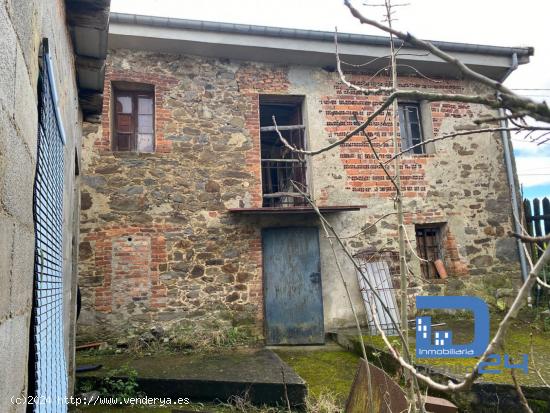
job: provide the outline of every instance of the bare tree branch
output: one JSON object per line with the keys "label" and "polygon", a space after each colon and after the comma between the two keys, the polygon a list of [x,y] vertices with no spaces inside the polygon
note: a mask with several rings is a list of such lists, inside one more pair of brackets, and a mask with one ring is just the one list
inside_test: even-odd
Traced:
{"label": "bare tree branch", "polygon": [[[293,180],[291,183],[298,192],[300,193],[313,209],[317,215],[320,221],[324,223],[333,236],[331,237],[337,240],[340,246],[353,265],[355,269],[359,274],[363,274],[363,271],[357,263],[352,254],[339,236],[334,228],[326,218],[322,214],[316,204],[307,193],[303,192],[296,184]],[[366,276],[364,279],[369,288],[372,290],[375,297],[380,303],[382,308],[389,318],[393,326],[397,326],[400,324],[394,318],[391,312],[380,295],[370,281]],[[404,340],[398,328],[396,328],[399,336],[402,341]]]}
{"label": "bare tree branch", "polygon": [[[514,386],[518,395],[519,400],[523,410],[526,413],[533,413],[523,392],[516,378],[514,369],[510,369],[510,372]],[[512,362],[511,357],[510,360]]]}
{"label": "bare tree branch", "polygon": [[[337,69],[340,76],[341,81],[348,87],[361,92],[366,95],[373,94],[377,94],[385,92],[391,92],[394,90],[393,87],[381,87],[374,89],[363,88],[352,83],[347,80],[342,70],[341,65],[341,61],[339,55],[338,43],[337,34],[337,28],[335,28],[334,40],[335,46],[335,50]],[[380,72],[378,72],[372,77],[374,77]],[[384,69],[389,67],[386,66]]]}
{"label": "bare tree branch", "polygon": [[353,6],[349,0],[344,0],[345,5],[347,6],[353,16],[357,18],[360,22],[377,28],[389,34],[394,36],[411,45],[429,52],[457,68],[464,75],[469,78],[479,82],[501,93],[502,106],[512,110],[512,112],[516,112],[521,111],[512,109],[522,107],[534,118],[541,121],[550,122],[550,108],[544,103],[538,103],[528,98],[517,95],[499,82],[489,78],[469,68],[457,58],[445,52],[431,43],[430,42],[419,39],[410,33],[403,33],[389,26],[382,24],[375,20],[366,17]]}
{"label": "bare tree branch", "polygon": [[[402,358],[397,351],[393,348],[389,342],[385,333],[381,327],[377,315],[377,311],[375,307],[372,303],[373,300],[369,300],[369,304],[372,312],[375,325],[377,329],[381,335],[384,341],[392,353],[395,358]],[[417,384],[415,388],[417,393],[417,401],[421,410],[425,411],[424,403],[424,399],[422,397],[420,393],[420,389]],[[414,378],[418,377],[418,375],[414,374],[413,375]]]}
{"label": "bare tree branch", "polygon": [[430,377],[418,372],[414,366],[405,360],[393,346],[390,342],[374,316],[375,323],[380,334],[390,353],[402,367],[410,372],[416,377],[435,390],[456,392],[469,389],[472,384],[479,376],[479,371],[480,363],[486,360],[489,355],[494,353],[502,344],[505,336],[511,324],[512,319],[516,317],[518,312],[523,305],[531,289],[538,278],[538,275],[550,260],[550,248],[547,248],[532,269],[528,277],[520,289],[513,303],[505,316],[501,322],[493,338],[483,354],[478,360],[472,372],[466,375],[463,381],[458,383],[450,382],[447,385],[436,382]]}
{"label": "bare tree branch", "polygon": [[[296,153],[300,154],[313,156],[325,152],[346,142],[351,138],[364,130],[382,113],[397,99],[423,100],[431,102],[443,101],[450,102],[458,102],[480,104],[495,108],[504,107],[510,109],[494,96],[488,95],[483,96],[479,95],[449,94],[412,90],[397,90],[390,94],[385,101],[381,103],[379,107],[370,114],[364,122],[353,130],[349,132],[342,138],[326,146],[316,150],[308,150],[300,149],[289,144],[287,140],[281,135],[280,131],[276,128],[280,140],[286,147]],[[277,127],[275,118],[273,117],[274,126]],[[550,123],[550,113],[548,119]],[[511,99],[510,102],[516,102]]]}
{"label": "bare tree branch", "polygon": [[[387,169],[385,165],[380,158],[378,153],[374,147],[371,139],[365,131],[365,130],[360,131],[367,140],[372,151],[380,167],[381,167],[385,174],[391,182],[394,187],[396,191],[397,195],[399,195],[401,191],[399,186]],[[356,114],[354,116],[356,123],[360,124]]]}
{"label": "bare tree branch", "polygon": [[[397,212],[393,212],[385,214],[384,215],[377,219],[371,224],[367,226],[367,227],[356,233],[352,235],[346,236],[340,236],[341,239],[348,239],[355,238],[360,235],[364,233],[369,231],[370,229],[374,227],[383,219],[391,215],[395,215],[396,213]],[[333,238],[335,237],[330,236]]]}
{"label": "bare tree branch", "polygon": [[537,277],[537,283],[541,286],[545,288],[550,289],[550,284],[546,283],[539,277],[538,279]]}
{"label": "bare tree branch", "polygon": [[[338,72],[343,83],[354,90],[367,94],[387,94],[377,108],[369,114],[366,119],[343,137],[321,148],[309,151],[292,146],[281,134],[274,116],[273,122],[280,141],[289,149],[298,154],[313,156],[324,152],[343,144],[358,133],[362,133],[367,139],[375,157],[396,188],[398,196],[400,187],[398,172],[395,180],[384,166],[394,159],[398,168],[398,158],[415,147],[440,140],[466,135],[488,132],[513,131],[527,130],[532,131],[549,129],[521,125],[514,122],[515,127],[505,128],[480,128],[476,130],[461,131],[433,138],[400,152],[396,150],[392,158],[383,164],[366,131],[375,119],[392,106],[394,119],[394,143],[396,138],[395,128],[396,122],[396,103],[398,99],[422,100],[430,102],[459,102],[484,105],[494,109],[502,108],[510,111],[512,115],[506,115],[506,119],[499,117],[480,119],[478,124],[502,120],[512,120],[529,116],[536,120],[550,123],[550,108],[544,103],[539,103],[516,94],[498,82],[472,70],[456,58],[443,51],[429,42],[421,40],[410,34],[393,29],[391,25],[391,10],[387,14],[388,26],[367,18],[351,5],[350,0],[343,0],[351,13],[363,23],[376,27],[390,34],[390,44],[392,48],[392,88],[386,87],[371,89],[358,86],[347,80],[342,70],[338,47],[337,34],[335,34],[335,43]],[[414,47],[426,50],[455,67],[466,77],[488,87],[492,90],[483,95],[475,95],[444,93],[414,90],[398,90],[395,73],[396,68],[393,35]],[[454,392],[468,389],[479,376],[479,366],[503,344],[504,337],[517,313],[524,304],[532,288],[536,282],[545,284],[538,276],[542,269],[550,260],[550,250],[547,248],[532,268],[488,346],[477,362],[473,372],[464,376],[463,380],[458,383],[450,382],[446,384],[438,383],[428,376],[419,373],[411,363],[406,338],[400,330],[399,336],[403,344],[405,358],[396,350],[388,340],[375,317],[377,327],[391,353],[405,370],[411,373],[414,380],[419,379],[437,390]],[[363,273],[334,229],[322,215],[308,195],[303,195],[315,210],[325,230],[332,233],[331,238],[336,238],[345,253],[358,271]],[[375,289],[365,280],[394,324],[397,325]],[[389,3],[385,2],[386,9]],[[403,229],[401,224],[398,229]],[[521,395],[521,389],[517,392]]]}
{"label": "bare tree branch", "polygon": [[[364,280],[379,303],[388,316],[392,324],[397,327],[399,324],[397,323],[389,309],[369,279],[365,277],[362,270],[346,246],[338,235],[334,228],[326,219],[322,214],[314,201],[309,196],[309,195],[302,191],[294,181],[290,182],[298,192],[306,199],[317,215],[327,235],[328,235],[327,227],[333,235],[333,237],[328,237],[332,247],[331,238],[335,238],[346,255],[348,257],[358,273],[362,275]],[[408,346],[405,345],[406,341],[400,329],[396,327],[396,330],[401,341],[404,345],[403,346],[407,360],[411,360]],[[418,391],[419,387],[415,376],[413,374],[413,387]],[[347,285],[342,273],[342,280],[347,287]],[[408,327],[405,319],[405,328],[409,328]],[[424,412],[423,406],[421,406],[421,411]],[[361,331],[359,326],[357,330]],[[336,251],[333,249],[334,255]],[[362,343],[362,335],[360,340]]]}
{"label": "bare tree branch", "polygon": [[412,253],[420,262],[424,262],[428,263],[431,261],[429,261],[418,256],[418,255],[414,249],[407,233],[406,229],[404,225],[402,225],[403,231],[408,245],[410,250]]}
{"label": "bare tree branch", "polygon": [[503,120],[510,120],[514,125],[519,127],[524,126],[518,124],[514,122],[514,119],[522,118],[529,115],[529,113],[527,112],[522,112],[520,113],[513,113],[502,116],[498,116],[482,118],[473,121],[475,124],[480,125],[485,123],[489,123],[496,122]]}
{"label": "bare tree branch", "polygon": [[431,82],[436,83],[442,83],[442,81],[440,80],[434,79],[426,75],[419,70],[413,66],[405,64],[398,64],[395,66],[400,67],[406,67],[412,70],[419,76]]}
{"label": "bare tree branch", "polygon": [[501,322],[493,338],[483,354],[478,360],[472,372],[466,375],[463,381],[458,383],[450,382],[446,385],[436,382],[430,377],[422,374],[417,371],[414,366],[404,360],[396,351],[387,338],[381,333],[383,339],[390,352],[403,368],[408,370],[421,380],[434,389],[442,391],[452,391],[454,392],[469,389],[472,384],[479,376],[479,371],[480,363],[486,360],[489,355],[494,353],[501,345],[506,334],[511,324],[512,319],[516,317],[518,312],[524,303],[538,277],[538,275],[550,260],[550,248],[547,248],[534,266],[528,277],[520,289],[513,303],[505,316]]}
{"label": "bare tree branch", "polygon": [[524,242],[532,243],[545,242],[549,242],[550,240],[550,234],[548,234],[544,236],[533,236],[525,235],[514,233],[510,234],[516,238],[520,239]]}
{"label": "bare tree branch", "polygon": [[403,155],[414,150],[414,149],[418,147],[422,147],[430,143],[460,136],[482,133],[490,132],[509,131],[514,131],[521,130],[521,128],[504,128],[497,127],[493,128],[483,128],[472,130],[461,131],[447,134],[436,137],[435,138],[427,139],[395,154],[390,158],[384,162],[386,164]]}

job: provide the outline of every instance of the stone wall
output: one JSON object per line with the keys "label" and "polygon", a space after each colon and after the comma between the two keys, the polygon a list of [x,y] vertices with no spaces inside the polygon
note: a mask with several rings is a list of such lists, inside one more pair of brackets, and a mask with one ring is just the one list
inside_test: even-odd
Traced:
{"label": "stone wall", "polygon": [[[108,60],[102,125],[85,124],[80,252],[80,284],[84,295],[80,338],[113,338],[158,324],[168,328],[185,325],[208,329],[239,325],[249,327],[251,334],[261,337],[263,325],[261,227],[292,225],[317,225],[313,216],[241,216],[228,212],[228,208],[261,207],[261,192],[259,125],[259,94],[291,94],[304,96],[304,116],[310,149],[319,148],[342,136],[354,123],[353,112],[362,119],[380,97],[362,97],[344,88],[335,74],[314,67],[278,65],[112,49]],[[484,134],[438,142],[431,154],[408,156],[401,161],[405,190],[406,230],[415,249],[414,224],[443,223],[447,268],[450,274],[448,281],[425,282],[419,275],[418,262],[411,255],[411,269],[416,273],[410,295],[423,291],[434,293],[474,293],[495,299],[495,287],[509,288],[519,277],[514,243],[505,236],[512,226],[500,135]],[[383,216],[394,210],[388,185],[361,135],[342,146],[313,158],[309,164],[311,192],[320,205],[362,205],[361,211],[334,214],[328,218],[343,235],[356,234],[380,217],[379,225],[346,242],[355,253],[365,249],[396,248],[397,227],[395,215]],[[111,150],[110,98],[111,82],[121,80],[147,83],[155,87],[155,129],[158,150],[152,154],[116,153]],[[325,329],[350,325],[352,318],[329,244],[323,235],[320,240]],[[429,105],[433,136],[471,125],[471,119],[488,111],[476,105],[438,103]],[[410,76],[401,78],[404,87],[479,93],[481,88],[463,81],[440,79],[434,82]],[[380,117],[369,131],[381,143],[391,135],[391,118]],[[362,305],[354,270],[337,251],[359,309]],[[374,84],[386,83],[388,78],[353,73],[352,79]],[[381,153],[388,158],[391,148],[382,143]]]}
{"label": "stone wall", "polygon": [[37,90],[39,67],[39,48],[43,37],[49,38],[59,97],[61,114],[66,131],[64,215],[65,229],[64,245],[65,303],[65,340],[70,372],[74,361],[71,352],[74,333],[69,326],[74,326],[75,308],[74,297],[71,288],[74,271],[72,256],[73,236],[77,231],[73,215],[74,209],[78,210],[78,199],[75,195],[78,184],[75,174],[75,154],[80,148],[80,113],[78,105],[72,45],[65,22],[64,2],[56,0],[41,1],[35,0],[22,1],[8,0],[0,3],[0,48],[2,55],[0,62],[0,349],[0,412],[24,412],[27,406],[11,404],[11,396],[25,396],[27,391],[27,379],[29,344],[29,328],[32,304],[34,255],[33,188],[36,164],[38,112]]}

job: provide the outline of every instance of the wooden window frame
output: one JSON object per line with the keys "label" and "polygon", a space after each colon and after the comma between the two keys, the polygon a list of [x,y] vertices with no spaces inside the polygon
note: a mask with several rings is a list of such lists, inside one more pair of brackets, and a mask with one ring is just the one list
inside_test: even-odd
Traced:
{"label": "wooden window frame", "polygon": [[[152,119],[152,148],[151,152],[147,151],[140,151],[144,153],[154,153],[156,148],[155,127],[155,97],[154,90],[145,90],[133,88],[118,88],[117,86],[113,86],[113,116],[114,120],[113,124],[112,135],[114,139],[112,143],[113,151],[120,152],[140,152],[137,147],[138,141],[138,121],[139,117],[138,108],[138,98],[144,96],[151,99],[152,107],[152,111],[151,115]],[[132,113],[130,114],[131,124],[131,131],[126,133],[127,132],[119,132],[119,113],[117,110],[117,99],[120,97],[130,97],[132,104]],[[121,149],[119,139],[119,135],[124,135],[124,134],[128,135],[129,142],[128,149]]]}
{"label": "wooden window frame", "polygon": [[[422,113],[422,109],[419,102],[398,102],[398,106],[400,130],[401,142],[402,150],[407,150],[413,146],[418,144],[424,142],[424,135]],[[412,142],[412,132],[411,123],[408,114],[408,108],[415,108],[417,115],[418,130],[420,141],[417,143]],[[406,151],[409,153],[415,155],[422,155],[427,153],[426,145],[421,145],[423,146],[416,147],[411,151]],[[407,112],[403,109],[407,108]]]}

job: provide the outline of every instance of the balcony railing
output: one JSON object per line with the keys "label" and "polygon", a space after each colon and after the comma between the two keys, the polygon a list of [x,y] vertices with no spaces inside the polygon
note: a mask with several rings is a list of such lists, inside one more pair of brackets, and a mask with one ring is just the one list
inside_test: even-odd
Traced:
{"label": "balcony railing", "polygon": [[294,182],[303,192],[307,193],[306,176],[306,161],[297,159],[262,159],[263,199],[263,207],[279,207],[302,206],[307,205],[307,202],[302,195],[298,192],[292,184]]}
{"label": "balcony railing", "polygon": [[[307,201],[296,189],[293,183],[304,193],[308,194],[307,181],[307,162],[282,144],[274,127],[261,127],[262,145],[262,159],[261,163],[262,171],[263,207],[292,207],[308,205]],[[290,145],[299,148],[304,148],[305,127],[301,125],[279,126],[280,132]]]}

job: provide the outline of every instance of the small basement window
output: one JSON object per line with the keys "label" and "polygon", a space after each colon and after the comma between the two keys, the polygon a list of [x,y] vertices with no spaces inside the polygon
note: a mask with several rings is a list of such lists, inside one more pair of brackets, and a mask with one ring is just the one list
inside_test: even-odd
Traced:
{"label": "small basement window", "polygon": [[304,206],[308,203],[296,190],[292,184],[293,181],[303,192],[308,193],[307,182],[307,167],[306,160],[285,146],[280,140],[274,127],[272,117],[275,116],[279,130],[284,138],[293,146],[305,150],[305,143],[306,129],[303,123],[302,111],[303,97],[299,96],[277,96],[260,96],[260,125],[262,185],[263,207],[283,207]]}
{"label": "small basement window", "polygon": [[154,152],[154,92],[152,86],[148,85],[125,83],[113,84],[114,100],[113,150],[118,151],[147,152]]}
{"label": "small basement window", "polygon": [[416,231],[416,238],[417,252],[420,258],[429,261],[427,262],[422,261],[420,262],[422,274],[426,279],[440,278],[436,269],[434,262],[439,259],[443,259],[442,236],[442,226],[419,226],[417,225],[415,229]]}
{"label": "small basement window", "polygon": [[[423,142],[422,124],[420,106],[418,103],[399,103],[398,108],[400,131],[402,150],[406,150]],[[417,154],[426,154],[425,145],[412,148],[412,153]]]}

